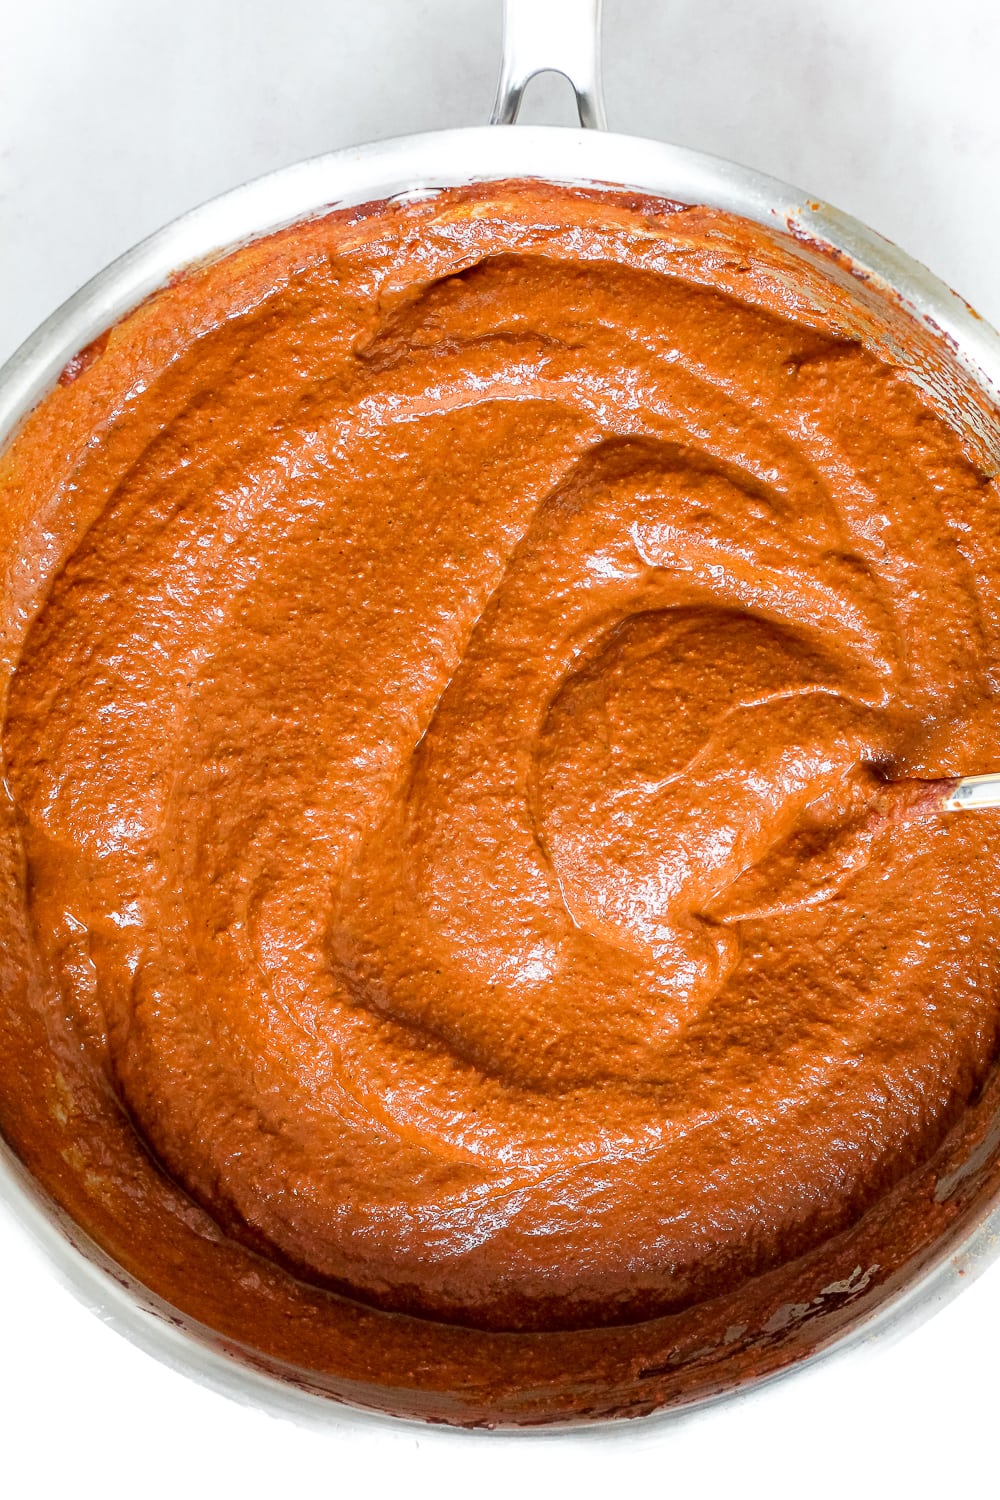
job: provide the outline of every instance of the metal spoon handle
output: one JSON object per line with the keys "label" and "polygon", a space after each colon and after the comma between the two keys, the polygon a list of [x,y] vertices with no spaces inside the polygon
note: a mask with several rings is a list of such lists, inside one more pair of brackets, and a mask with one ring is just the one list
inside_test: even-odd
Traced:
{"label": "metal spoon handle", "polygon": [[939,815],[946,812],[1000,809],[1000,774],[991,773],[967,777],[927,779],[915,778],[886,781],[871,805],[869,822],[875,827],[886,821],[895,823]]}
{"label": "metal spoon handle", "polygon": [[949,811],[980,810],[1000,807],[1000,774],[990,774],[964,777],[947,784],[949,788],[942,800],[941,807]]}

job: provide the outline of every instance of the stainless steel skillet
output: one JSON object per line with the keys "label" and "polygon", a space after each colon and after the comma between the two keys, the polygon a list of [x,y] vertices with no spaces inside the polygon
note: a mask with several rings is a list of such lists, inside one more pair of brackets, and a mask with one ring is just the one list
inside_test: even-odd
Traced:
{"label": "stainless steel skillet", "polygon": [[[787,241],[804,266],[838,284],[856,303],[859,319],[917,379],[933,385],[936,401],[966,432],[984,462],[996,468],[1000,447],[1000,337],[924,268],[854,220],[762,174],[696,152],[604,131],[597,48],[599,0],[508,0],[503,64],[492,126],[405,137],[332,154],[287,168],[223,195],[175,222],[123,256],[56,312],[0,371],[0,445],[51,386],[72,356],[180,269],[335,204],[351,204],[494,178],[532,176],[579,184],[608,184],[684,202],[711,205],[759,222]],[[59,1273],[100,1316],[160,1358],[236,1398],[304,1416],[328,1417],[329,1402],[301,1388],[293,1373],[265,1373],[167,1306],[106,1259],[45,1197],[10,1152],[0,1156],[0,1195]],[[987,1127],[940,1179],[961,1201],[952,1229],[875,1297],[858,1296],[836,1327],[818,1331],[816,1345],[845,1352],[872,1333],[897,1332],[924,1318],[995,1255],[1000,1213],[992,1211],[996,1188],[991,1170],[999,1132]],[[514,127],[525,84],[547,69],[566,74],[576,96],[582,129]]]}

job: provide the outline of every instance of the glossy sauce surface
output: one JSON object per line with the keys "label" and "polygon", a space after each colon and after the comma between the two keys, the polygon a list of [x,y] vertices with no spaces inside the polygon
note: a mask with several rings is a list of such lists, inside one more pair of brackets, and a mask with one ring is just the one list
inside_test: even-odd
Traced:
{"label": "glossy sauce surface", "polygon": [[[985,1079],[996,1048],[1000,849],[994,818],[933,817],[880,830],[865,819],[879,778],[986,771],[998,763],[996,495],[953,435],[904,377],[838,331],[761,258],[756,231],[722,215],[515,184],[301,226],[178,284],[124,323],[37,416],[0,477],[13,505],[49,504],[33,564],[37,604],[22,608],[2,744],[26,862],[33,1001],[125,1113],[144,1148],[222,1233],[308,1284],[381,1308],[481,1330],[568,1330],[638,1321],[716,1297],[842,1232],[933,1151]],[[157,1262],[156,1232],[140,1203],[132,1226],[134,1267]],[[102,1171],[124,1172],[110,1143]]]}

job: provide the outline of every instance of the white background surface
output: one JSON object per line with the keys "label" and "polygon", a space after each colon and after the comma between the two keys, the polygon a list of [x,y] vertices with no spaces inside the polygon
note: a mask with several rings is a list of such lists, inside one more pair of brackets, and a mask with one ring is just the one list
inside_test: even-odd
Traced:
{"label": "white background surface", "polygon": [[[995,1493],[996,1354],[1000,1333],[1000,1263],[906,1341],[822,1366],[745,1402],[676,1423],[635,1426],[611,1442],[590,1436],[495,1438],[389,1426],[362,1430],[335,1412],[326,1431],[304,1430],[215,1397],[130,1347],[62,1291],[8,1218],[0,1218],[0,1495],[15,1497],[299,1496],[624,1493],[798,1497]],[[271,168],[348,143],[416,130],[485,122],[492,97],[500,33],[500,0],[0,0],[0,359],[82,281],[137,239],[207,196]],[[1000,4],[978,0],[605,0],[606,89],[611,127],[713,150],[790,180],[866,220],[930,265],[993,321],[1000,322],[1000,96]],[[525,118],[568,124],[570,111],[558,87],[540,86]]]}

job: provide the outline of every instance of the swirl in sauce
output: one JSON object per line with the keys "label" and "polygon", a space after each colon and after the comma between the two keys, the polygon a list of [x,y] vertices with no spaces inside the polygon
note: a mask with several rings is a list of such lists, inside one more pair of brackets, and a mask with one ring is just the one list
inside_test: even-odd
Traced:
{"label": "swirl in sauce", "polygon": [[127,321],[41,412],[6,466],[6,492],[49,496],[43,598],[15,655],[3,749],[26,854],[41,993],[58,995],[64,1021],[161,1167],[225,1233],[305,1281],[386,1309],[481,1329],[564,1330],[638,1321],[715,1296],[841,1232],[934,1149],[985,1075],[995,1048],[999,912],[981,894],[1000,872],[994,825],[939,818],[873,833],[864,818],[876,763],[905,776],[977,770],[996,763],[996,554],[972,529],[994,492],[912,385],[762,268],[751,235],[723,216],[515,186],[299,227],[178,284]]}

